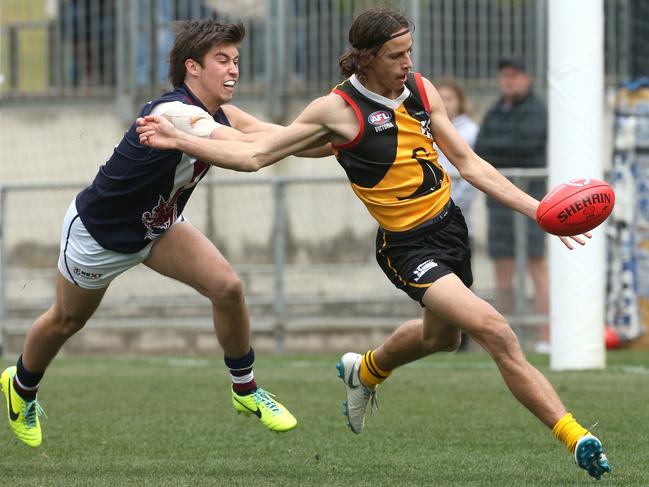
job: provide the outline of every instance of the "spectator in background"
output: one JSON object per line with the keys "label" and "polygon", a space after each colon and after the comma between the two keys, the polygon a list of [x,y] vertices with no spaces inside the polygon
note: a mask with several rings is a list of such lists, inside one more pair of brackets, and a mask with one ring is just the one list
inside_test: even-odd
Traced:
{"label": "spectator in background", "polygon": [[[521,168],[537,168],[546,167],[547,114],[543,101],[532,91],[532,79],[526,70],[524,60],[518,57],[500,60],[498,78],[501,94],[500,99],[491,107],[482,123],[475,146],[476,153],[481,157],[490,161],[498,169]],[[511,311],[513,306],[514,244],[513,211],[489,197],[487,204],[489,219],[488,249],[490,257],[494,259],[498,293],[501,299],[500,308],[506,312]],[[548,276],[545,258],[545,235],[536,222],[530,219],[527,223],[527,264],[534,286],[534,296],[535,312],[544,314],[548,313]],[[545,195],[546,187],[544,179],[531,179],[527,191],[530,195],[539,200]],[[547,329],[543,334],[547,344]]]}
{"label": "spectator in background", "polygon": [[[466,96],[461,86],[453,78],[444,78],[436,86],[449,118],[460,135],[470,146],[474,147],[479,128],[478,124],[472,120],[468,113]],[[438,160],[448,174],[452,177],[451,194],[453,201],[461,208],[466,220],[469,231],[470,239],[473,235],[471,208],[477,192],[476,188],[460,177],[459,171],[448,159],[440,149],[436,147],[439,156]]]}

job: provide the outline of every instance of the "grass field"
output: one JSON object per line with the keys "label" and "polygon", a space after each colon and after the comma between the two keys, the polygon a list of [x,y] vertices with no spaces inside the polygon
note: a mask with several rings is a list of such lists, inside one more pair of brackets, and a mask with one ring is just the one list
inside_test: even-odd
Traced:
{"label": "grass field", "polygon": [[[259,357],[256,366],[257,379],[292,410],[300,422],[296,430],[282,435],[266,431],[255,419],[236,415],[229,404],[228,379],[220,360],[149,358],[58,358],[48,372],[40,397],[49,417],[44,423],[44,444],[37,450],[18,444],[6,424],[0,426],[0,484],[10,486],[248,486],[263,485],[286,486],[567,486],[592,485],[595,481],[575,466],[567,452],[539,422],[513,400],[486,354],[466,353],[433,356],[398,370],[381,390],[379,415],[368,418],[365,434],[354,436],[348,430],[341,412],[344,389],[333,368],[337,357]],[[552,373],[547,366],[547,357],[529,357],[550,379],[577,418],[587,426],[599,421],[595,433],[603,440],[614,472],[597,485],[649,486],[648,420],[649,416],[649,352],[616,352],[609,355],[607,371]]]}

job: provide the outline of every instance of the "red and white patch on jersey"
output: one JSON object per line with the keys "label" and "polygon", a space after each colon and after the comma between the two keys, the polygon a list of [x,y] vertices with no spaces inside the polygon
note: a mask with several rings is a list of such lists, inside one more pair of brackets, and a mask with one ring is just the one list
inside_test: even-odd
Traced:
{"label": "red and white patch on jersey", "polygon": [[171,227],[178,217],[178,213],[177,202],[181,195],[186,191],[194,187],[209,168],[209,164],[191,158],[184,153],[181,162],[177,165],[174,181],[174,186],[171,192],[172,196],[167,200],[163,195],[159,195],[157,204],[152,208],[142,214],[141,220],[147,230],[145,238],[153,240],[166,230]]}
{"label": "red and white patch on jersey", "polygon": [[389,123],[391,121],[392,117],[391,113],[385,110],[379,110],[372,113],[368,116],[368,121],[372,126],[377,126]]}

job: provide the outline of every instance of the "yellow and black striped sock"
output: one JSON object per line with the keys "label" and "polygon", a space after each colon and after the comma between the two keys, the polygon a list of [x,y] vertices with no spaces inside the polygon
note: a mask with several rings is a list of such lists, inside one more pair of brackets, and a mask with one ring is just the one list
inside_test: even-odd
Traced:
{"label": "yellow and black striped sock", "polygon": [[374,358],[374,351],[370,350],[363,355],[359,372],[361,381],[367,388],[373,389],[378,385],[388,378],[392,371],[384,371],[378,367]]}
{"label": "yellow and black striped sock", "polygon": [[553,428],[553,433],[556,438],[564,443],[570,452],[574,453],[575,448],[577,441],[589,432],[575,420],[571,413],[568,413],[560,419]]}

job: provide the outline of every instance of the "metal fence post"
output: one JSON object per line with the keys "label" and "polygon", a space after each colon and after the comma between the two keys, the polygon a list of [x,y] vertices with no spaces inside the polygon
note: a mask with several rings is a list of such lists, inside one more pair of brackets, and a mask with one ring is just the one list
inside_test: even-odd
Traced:
{"label": "metal fence post", "polygon": [[[527,306],[526,287],[527,263],[527,249],[528,245],[527,222],[527,217],[520,213],[514,211],[514,245],[515,267],[514,306],[514,313],[518,319],[525,314]],[[527,178],[522,176],[515,176],[513,179],[514,184],[524,192],[528,193],[529,182]],[[525,334],[525,327],[521,328],[521,342],[524,342]]]}
{"label": "metal fence post", "polygon": [[272,179],[273,189],[274,219],[273,253],[274,257],[274,288],[273,292],[274,324],[273,332],[275,339],[275,352],[280,353],[284,352],[285,338],[286,302],[284,284],[284,277],[286,254],[286,234],[285,197],[285,187],[286,181],[280,177]]}
{"label": "metal fence post", "polygon": [[4,240],[5,218],[5,198],[6,190],[0,183],[0,346],[1,344],[1,340],[2,330],[4,326],[4,320],[6,313],[5,286],[6,285],[5,274],[5,250]]}
{"label": "metal fence post", "polygon": [[269,118],[275,122],[284,123],[287,116],[287,105],[286,101],[288,76],[287,51],[289,44],[286,39],[289,34],[286,28],[286,0],[266,0],[268,16],[266,24],[266,44],[265,48],[266,54],[265,58],[266,62],[265,66],[267,79],[267,106]]}
{"label": "metal fence post", "polygon": [[128,2],[124,0],[117,0],[116,17],[116,45],[115,54],[116,76],[116,110],[123,122],[132,121],[134,112],[134,97],[136,65],[137,33],[137,12],[135,2]]}
{"label": "metal fence post", "polygon": [[48,30],[48,42],[49,46],[48,51],[49,56],[47,65],[49,66],[49,77],[52,88],[56,88],[58,91],[62,90],[63,81],[62,72],[62,64],[60,61],[63,55],[62,44],[62,24],[60,20],[55,20],[57,21],[50,22]]}
{"label": "metal fence post", "polygon": [[[410,0],[410,14],[415,27],[413,34],[413,44],[418,48],[413,50],[412,55],[412,62],[416,70],[421,70],[421,51],[423,47],[421,38],[422,26],[420,4],[420,0]],[[419,48],[420,45],[422,48]]]}
{"label": "metal fence post", "polygon": [[535,63],[534,68],[534,82],[537,89],[544,91],[547,87],[547,59],[546,55],[547,51],[547,12],[548,6],[546,0],[537,0],[535,14],[535,46],[534,59]]}
{"label": "metal fence post", "polygon": [[12,90],[17,90],[21,87],[19,86],[20,66],[20,60],[19,31],[18,27],[14,25],[10,25],[8,28],[9,46],[9,67],[10,65],[9,85]]}

